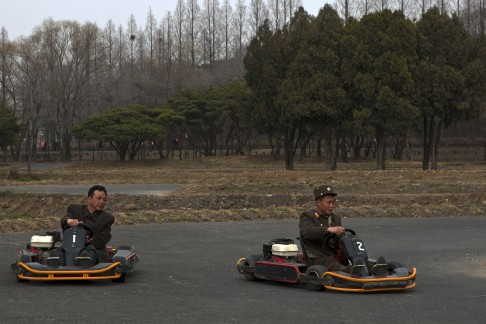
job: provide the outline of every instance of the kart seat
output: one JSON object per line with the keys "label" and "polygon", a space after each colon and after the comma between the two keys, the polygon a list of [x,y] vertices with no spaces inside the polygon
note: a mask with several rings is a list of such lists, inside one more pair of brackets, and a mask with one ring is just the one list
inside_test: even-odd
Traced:
{"label": "kart seat", "polygon": [[296,239],[300,241],[300,246],[301,244],[302,251],[304,258],[305,263],[309,266],[311,265],[309,261],[309,257],[306,251],[305,245],[304,243],[304,239],[302,235],[301,235]]}
{"label": "kart seat", "polygon": [[85,257],[80,253],[88,248],[85,244],[86,230],[81,227],[68,227],[64,232],[64,236],[61,247],[58,250],[61,265],[66,266],[76,266],[79,259],[76,259],[80,256]]}

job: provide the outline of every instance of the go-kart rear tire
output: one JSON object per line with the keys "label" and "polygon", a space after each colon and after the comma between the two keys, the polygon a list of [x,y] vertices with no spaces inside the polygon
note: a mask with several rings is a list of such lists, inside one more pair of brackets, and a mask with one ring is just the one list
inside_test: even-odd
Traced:
{"label": "go-kart rear tire", "polygon": [[25,255],[23,254],[19,256],[18,261],[19,262],[25,263],[29,263],[32,262],[32,259],[30,255]]}
{"label": "go-kart rear tire", "polygon": [[[253,254],[248,256],[247,256],[243,262],[244,265],[254,267],[256,261],[261,260],[264,258],[263,254]],[[250,281],[254,281],[261,280],[255,276],[254,272],[250,272],[244,271],[243,274],[246,280]]]}
{"label": "go-kart rear tire", "polygon": [[[328,271],[326,267],[321,265],[313,265],[306,269],[305,275],[312,277],[320,278],[324,273]],[[320,291],[325,289],[324,285],[319,284],[307,283],[305,284],[307,289],[313,291]]]}

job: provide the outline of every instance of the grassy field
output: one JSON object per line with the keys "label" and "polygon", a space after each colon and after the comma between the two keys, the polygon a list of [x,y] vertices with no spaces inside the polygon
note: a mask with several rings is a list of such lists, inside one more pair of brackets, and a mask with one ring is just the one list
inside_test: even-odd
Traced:
{"label": "grassy field", "polygon": [[[338,192],[339,208],[335,211],[346,218],[367,217],[426,217],[486,215],[486,164],[470,163],[441,163],[438,171],[422,171],[420,162],[387,162],[387,170],[377,172],[373,161],[339,164],[337,171],[324,171],[324,160],[311,158],[295,162],[295,171],[285,171],[283,162],[274,162],[268,156],[216,157],[182,161],[175,159],[136,161],[94,162],[74,163],[67,166],[46,171],[32,171],[33,178],[27,177],[26,171],[19,171],[19,179],[9,179],[9,173],[16,165],[0,164],[0,185],[53,184],[102,184],[108,186],[117,183],[176,183],[184,185],[182,189],[167,196],[156,196],[140,195],[132,196],[113,194],[109,196],[108,210],[116,216],[118,224],[247,220],[262,219],[297,219],[301,211],[313,206],[312,191],[315,186],[326,184],[333,185]],[[0,189],[0,232],[46,230],[59,227],[58,220],[64,214],[67,204],[86,201],[86,197],[61,194],[38,194],[16,193]]]}

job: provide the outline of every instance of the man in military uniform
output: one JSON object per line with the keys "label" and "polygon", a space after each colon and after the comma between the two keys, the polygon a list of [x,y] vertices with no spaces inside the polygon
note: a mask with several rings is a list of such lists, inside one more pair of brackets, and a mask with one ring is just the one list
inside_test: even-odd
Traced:
{"label": "man in military uniform", "polygon": [[361,270],[365,265],[363,259],[357,258],[352,266],[343,265],[336,257],[336,250],[332,248],[327,244],[329,239],[333,234],[340,235],[344,234],[345,229],[342,225],[340,216],[333,213],[336,203],[336,198],[337,194],[331,186],[325,185],[314,188],[315,208],[305,211],[301,214],[299,223],[300,233],[303,238],[309,260],[312,265],[317,264],[323,265],[330,271],[342,271],[357,275],[361,272]]}

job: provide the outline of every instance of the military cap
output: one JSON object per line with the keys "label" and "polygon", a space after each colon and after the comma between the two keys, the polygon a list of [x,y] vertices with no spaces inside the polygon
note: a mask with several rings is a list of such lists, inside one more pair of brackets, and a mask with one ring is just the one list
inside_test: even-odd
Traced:
{"label": "military cap", "polygon": [[337,196],[337,194],[331,186],[326,185],[322,185],[314,189],[314,194],[315,200],[327,195],[333,196]]}

